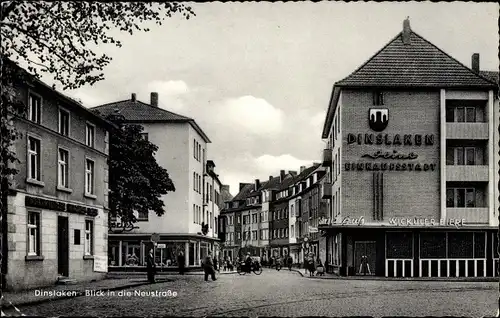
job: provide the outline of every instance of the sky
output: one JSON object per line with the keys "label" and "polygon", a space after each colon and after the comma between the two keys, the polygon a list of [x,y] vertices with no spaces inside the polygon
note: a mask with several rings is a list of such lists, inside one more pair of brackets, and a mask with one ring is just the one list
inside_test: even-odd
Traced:
{"label": "sky", "polygon": [[98,49],[114,59],[104,71],[106,79],[98,84],[63,93],[80,100],[86,108],[129,98],[135,92],[138,100],[149,102],[151,92],[159,92],[159,107],[195,119],[212,141],[208,148],[208,159],[213,159],[223,184],[229,184],[231,193],[237,194],[239,182],[252,182],[256,179],[267,180],[270,175],[278,176],[280,170],[298,171],[301,166],[319,162],[324,144],[321,135],[333,84],[347,76],[385,45],[402,30],[403,19],[410,16],[411,29],[470,68],[472,53],[480,53],[480,69],[498,71],[498,5],[477,3],[453,3],[407,2],[384,3],[304,2],[280,3],[255,2],[247,3],[191,3],[197,16],[187,20],[175,16],[147,33],[125,34],[112,31],[123,43],[123,47],[103,46]]}

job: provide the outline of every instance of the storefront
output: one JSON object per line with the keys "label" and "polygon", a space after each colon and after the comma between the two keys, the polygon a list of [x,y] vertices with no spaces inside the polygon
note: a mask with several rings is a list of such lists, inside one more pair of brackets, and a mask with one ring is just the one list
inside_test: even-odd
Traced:
{"label": "storefront", "polygon": [[203,259],[210,253],[215,257],[214,250],[215,240],[203,236],[177,236],[161,235],[159,240],[156,245],[151,244],[150,235],[118,234],[109,234],[108,251],[108,265],[109,271],[143,271],[146,267],[146,256],[150,248],[154,249],[155,260],[158,270],[176,270],[178,267],[178,257],[182,252],[185,257],[185,264],[186,268],[195,268],[200,267]]}
{"label": "storefront", "polygon": [[497,229],[482,227],[458,227],[454,226],[422,227],[409,227],[405,228],[397,227],[388,228],[375,225],[365,225],[353,227],[348,227],[340,225],[333,225],[328,227],[322,227],[327,236],[326,244],[327,258],[329,262],[328,271],[343,276],[373,276],[396,277],[489,277],[496,276],[496,265],[498,261],[498,254],[495,248],[498,242]]}

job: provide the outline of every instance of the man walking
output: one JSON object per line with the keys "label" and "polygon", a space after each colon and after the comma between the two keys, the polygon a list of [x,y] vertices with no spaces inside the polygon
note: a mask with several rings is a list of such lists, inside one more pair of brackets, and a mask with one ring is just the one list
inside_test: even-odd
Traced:
{"label": "man walking", "polygon": [[216,280],[214,267],[212,257],[211,253],[210,255],[209,253],[205,259],[203,266],[204,270],[204,275],[205,281],[208,281],[208,277],[210,274],[212,281],[215,281]]}
{"label": "man walking", "polygon": [[177,259],[179,268],[179,273],[180,275],[184,275],[185,267],[185,259],[184,255],[182,251],[180,251]]}
{"label": "man walking", "polygon": [[147,271],[148,281],[151,283],[155,283],[155,278],[156,266],[152,248],[150,248],[149,251],[149,253],[146,258],[147,267]]}

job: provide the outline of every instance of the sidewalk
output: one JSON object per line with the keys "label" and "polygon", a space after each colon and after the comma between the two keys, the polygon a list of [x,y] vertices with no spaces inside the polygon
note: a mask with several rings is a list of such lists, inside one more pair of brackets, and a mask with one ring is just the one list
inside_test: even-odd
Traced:
{"label": "sidewalk", "polygon": [[325,273],[324,276],[314,276],[310,277],[308,272],[304,269],[291,269],[298,273],[303,277],[313,279],[348,280],[366,280],[389,281],[434,281],[457,282],[498,282],[500,278],[496,277],[407,277],[403,278],[399,277],[392,277],[370,276],[338,276],[334,274],[329,273]]}
{"label": "sidewalk", "polygon": [[[148,285],[149,283],[146,278],[140,277],[136,278],[106,279],[92,282],[83,282],[70,285],[57,285],[41,288],[16,292],[3,292],[1,303],[2,308],[7,308],[26,305],[33,305],[56,300],[72,298],[82,296],[84,296],[86,291],[113,291]],[[162,277],[164,278],[157,278],[157,283],[167,282],[173,280]]]}
{"label": "sidewalk", "polygon": [[[108,272],[107,277],[110,278],[114,278],[135,277],[146,277],[146,272]],[[158,272],[156,273],[156,277],[166,276],[170,276],[181,275],[177,272],[170,271],[166,272]],[[202,271],[188,271],[190,272],[185,272],[184,275],[202,275],[205,273]],[[236,271],[219,271],[221,272],[216,272],[216,275],[220,275],[235,274],[238,272]]]}

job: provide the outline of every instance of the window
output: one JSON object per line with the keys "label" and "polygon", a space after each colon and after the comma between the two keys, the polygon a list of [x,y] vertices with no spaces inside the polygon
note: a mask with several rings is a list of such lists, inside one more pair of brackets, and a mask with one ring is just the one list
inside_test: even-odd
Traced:
{"label": "window", "polygon": [[237,224],[241,224],[241,217],[242,216],[238,215],[237,220]]}
{"label": "window", "polygon": [[149,211],[139,211],[138,214],[138,221],[148,221],[149,213]]}
{"label": "window", "polygon": [[446,121],[449,122],[457,122],[461,123],[468,122],[476,122],[476,108],[474,107],[448,107],[446,110]]}
{"label": "window", "polygon": [[38,96],[30,92],[29,97],[29,98],[28,119],[33,122],[40,124],[41,118],[41,98]]}
{"label": "window", "polygon": [[288,237],[288,228],[285,228],[284,231],[284,237]]}
{"label": "window", "polygon": [[85,223],[85,255],[93,255],[93,221],[91,220],[86,220]]}
{"label": "window", "polygon": [[257,220],[257,214],[253,214],[252,217],[252,223],[258,223]]}
{"label": "window", "polygon": [[291,213],[290,217],[295,217],[295,207],[292,203],[291,208]]}
{"label": "window", "polygon": [[93,148],[94,147],[95,139],[95,126],[94,126],[91,124],[87,123],[86,126],[86,145]]}
{"label": "window", "polygon": [[213,202],[213,187],[214,186],[210,185],[210,192],[209,193],[210,197],[210,201]]}
{"label": "window", "polygon": [[193,187],[194,191],[197,191],[197,181],[196,174],[197,173],[193,172]]}
{"label": "window", "polygon": [[283,236],[283,229],[280,228],[279,231],[279,238],[282,238]]}
{"label": "window", "polygon": [[142,133],[140,134],[142,139],[148,141],[149,141],[149,134],[147,133]]}
{"label": "window", "polygon": [[252,231],[252,240],[257,240],[257,231],[255,230],[256,231]]}
{"label": "window", "polygon": [[193,155],[196,160],[197,158],[197,145],[196,140],[193,140]]}
{"label": "window", "polygon": [[446,193],[447,195],[447,207],[476,207],[476,194],[474,188],[448,188]]}
{"label": "window", "polygon": [[41,256],[40,249],[40,236],[41,238],[40,231],[40,213],[36,212],[28,212],[28,222],[27,227],[28,231],[28,235],[27,254],[30,256]]}
{"label": "window", "polygon": [[290,232],[290,236],[293,238],[295,235],[295,227],[293,223],[291,226]]}
{"label": "window", "polygon": [[383,92],[378,91],[374,91],[373,94],[373,105],[384,105],[384,96]]}
{"label": "window", "polygon": [[201,146],[198,142],[198,153],[197,151],[198,155],[197,154],[198,158],[198,162],[199,161],[201,160],[200,156],[201,158]]}
{"label": "window", "polygon": [[34,180],[41,181],[40,160],[40,140],[30,136],[28,138],[28,165],[28,178]]}
{"label": "window", "polygon": [[88,194],[93,194],[94,192],[94,161],[90,159],[86,159],[85,170],[85,193]]}
{"label": "window", "polygon": [[59,149],[58,168],[58,185],[61,187],[65,188],[69,188],[69,184],[68,180],[69,174],[69,155],[68,151],[63,149]]}
{"label": "window", "polygon": [[59,109],[59,133],[65,136],[69,136],[70,119],[70,115],[68,111],[61,109]]}
{"label": "window", "polygon": [[193,219],[195,224],[197,224],[198,223],[197,218],[197,213],[195,204],[193,204]]}
{"label": "window", "polygon": [[240,240],[241,240],[241,232],[237,232],[237,239]]}

